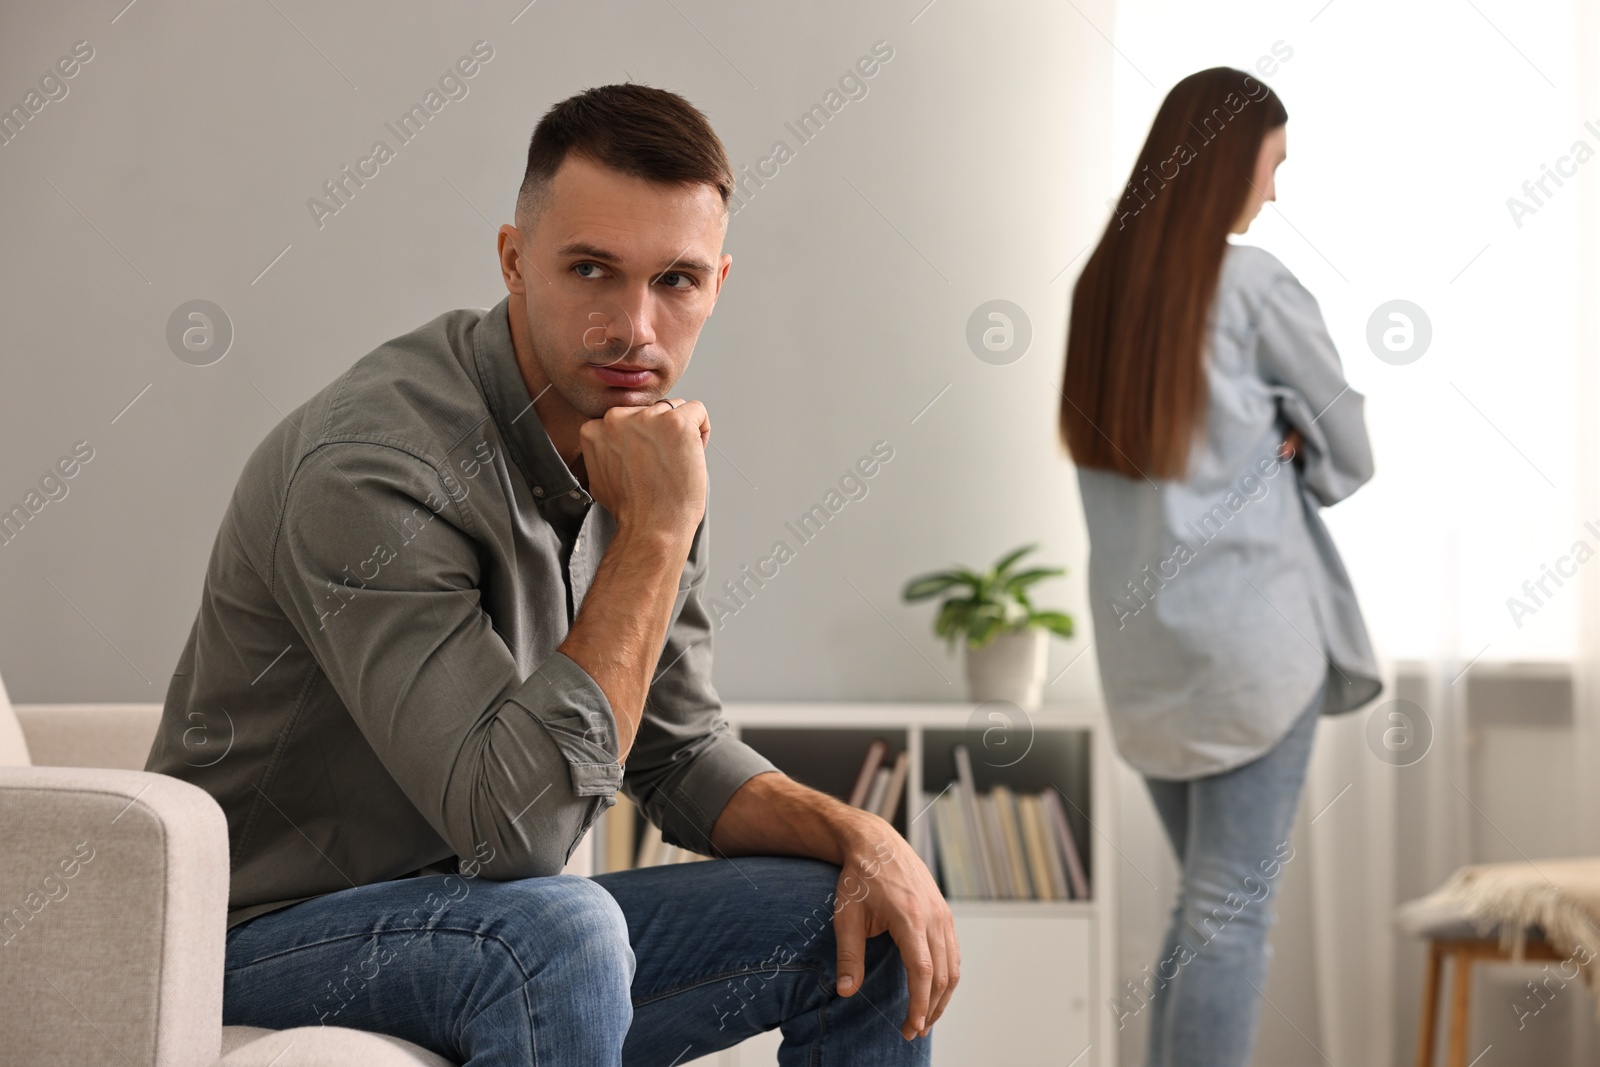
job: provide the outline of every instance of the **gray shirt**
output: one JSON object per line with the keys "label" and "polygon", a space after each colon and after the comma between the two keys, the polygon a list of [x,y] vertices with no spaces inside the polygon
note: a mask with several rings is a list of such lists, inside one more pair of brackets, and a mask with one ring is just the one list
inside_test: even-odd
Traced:
{"label": "gray shirt", "polygon": [[635,745],[619,767],[617,728],[605,694],[585,670],[559,651],[616,528],[613,518],[582,489],[541,426],[518,371],[504,300],[492,310],[453,310],[369,353],[270,432],[245,465],[212,550],[197,618],[176,668],[146,769],[189,780],[213,794],[226,815],[232,855],[229,924],[328,892],[429,871],[465,870],[498,880],[555,874],[620,786],[673,843],[706,853],[713,824],[734,791],[772,764],[730,734],[711,680],[711,624],[703,592],[709,566],[706,525],[696,531]]}
{"label": "gray shirt", "polygon": [[[1326,680],[1323,713],[1350,711],[1372,700],[1382,689],[1363,619],[1345,569],[1318,512],[1352,493],[1374,473],[1360,394],[1349,388],[1315,300],[1282,263],[1261,248],[1229,244],[1210,316],[1205,362],[1210,405],[1184,480],[1129,479],[1107,471],[1079,469],[1078,478],[1090,537],[1089,586],[1097,652],[1108,716],[1119,750],[1136,769],[1151,777],[1182,780],[1228,770],[1260,756],[1281,738]],[[1303,434],[1302,470],[1276,456],[1290,427]]]}

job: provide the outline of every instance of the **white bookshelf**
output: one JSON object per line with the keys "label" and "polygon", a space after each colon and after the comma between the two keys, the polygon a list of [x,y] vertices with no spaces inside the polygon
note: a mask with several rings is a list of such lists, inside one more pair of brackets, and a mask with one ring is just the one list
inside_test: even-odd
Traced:
{"label": "white bookshelf", "polygon": [[[1030,715],[1033,741],[1025,756],[1011,763],[1015,750],[984,748],[983,723],[973,724],[974,704],[806,703],[730,703],[725,709],[736,732],[799,781],[839,796],[848,791],[870,740],[880,736],[910,751],[907,785],[896,824],[901,831],[923,811],[925,793],[938,793],[954,775],[948,749],[959,740],[973,753],[978,790],[1000,783],[1030,791],[1057,785],[1072,802],[1074,831],[1089,870],[1090,900],[1069,902],[952,900],[963,957],[962,981],[944,1017],[935,1027],[931,1067],[967,1067],[981,1063],[1002,1063],[1010,1067],[1113,1067],[1117,1063],[1116,1032],[1105,1005],[1112,997],[1115,978],[1115,848],[1104,834],[1112,825],[1111,750],[1101,710],[1093,705],[1052,705]],[[701,1062],[709,1067],[773,1067],[781,1037],[775,1030]],[[1019,731],[1004,734],[1006,744],[1023,740]]]}

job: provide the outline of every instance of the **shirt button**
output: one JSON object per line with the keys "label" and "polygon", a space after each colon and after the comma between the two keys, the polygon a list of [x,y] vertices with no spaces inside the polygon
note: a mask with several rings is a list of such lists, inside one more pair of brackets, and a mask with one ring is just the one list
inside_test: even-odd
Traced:
{"label": "shirt button", "polygon": [[575,499],[579,499],[583,496],[581,490],[574,490],[569,493],[571,498]]}
{"label": "shirt button", "polygon": [[532,490],[534,496],[543,497],[546,491],[540,486],[534,486]]}

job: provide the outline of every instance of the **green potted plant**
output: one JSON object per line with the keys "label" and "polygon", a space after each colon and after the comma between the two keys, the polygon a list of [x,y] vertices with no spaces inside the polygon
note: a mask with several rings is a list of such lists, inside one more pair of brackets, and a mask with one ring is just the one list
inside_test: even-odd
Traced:
{"label": "green potted plant", "polygon": [[1043,566],[1017,570],[1020,560],[1038,547],[1032,544],[1013,549],[984,572],[957,567],[912,578],[903,589],[903,600],[913,602],[944,596],[934,619],[934,633],[946,639],[952,654],[958,641],[965,637],[965,662],[970,698],[975,702],[1006,700],[1033,711],[1041,702],[1049,634],[1070,638],[1075,625],[1070,614],[1035,607],[1028,590],[1040,581],[1067,573],[1064,568]]}

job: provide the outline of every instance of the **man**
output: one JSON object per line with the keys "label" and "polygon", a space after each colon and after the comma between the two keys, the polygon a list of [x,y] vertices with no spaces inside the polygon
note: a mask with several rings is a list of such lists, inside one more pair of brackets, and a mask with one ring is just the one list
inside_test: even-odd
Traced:
{"label": "man", "polygon": [[[728,733],[711,680],[704,406],[671,395],[732,263],[722,248],[734,175],[706,118],[678,95],[634,84],[592,89],[552,107],[534,131],[514,225],[500,227],[499,257],[508,296],[491,311],[451,311],[373,351],[273,430],[248,460],[212,551],[199,615],[174,675],[147,768],[191,780],[215,795],[228,819],[232,859],[224,1022],[283,1028],[320,1022],[388,1033],[475,1066],[683,1063],[778,1025],[806,1062],[927,1063],[928,1033],[957,984],[959,955],[949,910],[926,868],[887,822],[795,783]],[[718,859],[579,879],[558,872],[620,786],[672,842]]]}

